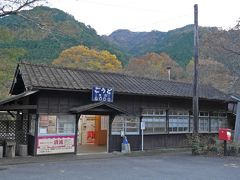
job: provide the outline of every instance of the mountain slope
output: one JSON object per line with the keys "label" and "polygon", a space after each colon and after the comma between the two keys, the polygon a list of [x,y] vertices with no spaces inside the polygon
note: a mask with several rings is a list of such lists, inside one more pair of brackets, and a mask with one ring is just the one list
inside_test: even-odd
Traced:
{"label": "mountain slope", "polygon": [[19,16],[12,15],[0,19],[0,31],[8,32],[11,40],[7,42],[5,41],[0,41],[0,49],[9,48],[22,48],[26,50],[26,53],[21,59],[27,60],[35,62],[40,62],[49,63],[59,55],[61,51],[70,47],[78,45],[83,45],[92,48],[102,50],[107,50],[114,54],[126,65],[127,60],[125,55],[116,47],[112,45],[107,41],[97,34],[95,30],[91,27],[77,21],[70,15],[60,10],[47,7],[37,7],[33,9],[26,11],[22,11]]}
{"label": "mountain slope", "polygon": [[154,31],[148,32],[132,32],[128,30],[119,30],[115,31],[107,37],[104,37],[111,42],[118,46],[122,51],[133,57],[136,56],[141,56],[147,53],[153,52],[158,53],[164,52],[170,55],[170,57],[176,61],[179,65],[185,66],[189,62],[193,55],[192,49],[193,47],[193,29],[192,25],[188,25],[188,26],[167,32]]}

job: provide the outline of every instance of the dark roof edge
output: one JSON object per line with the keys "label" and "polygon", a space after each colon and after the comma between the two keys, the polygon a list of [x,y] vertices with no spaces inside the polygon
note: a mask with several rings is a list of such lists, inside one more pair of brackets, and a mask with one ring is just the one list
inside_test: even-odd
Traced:
{"label": "dark roof edge", "polygon": [[7,97],[7,98],[0,101],[0,105],[2,106],[3,105],[19,99],[24,97],[29,96],[38,92],[38,90],[34,90],[36,91],[26,91],[20,94]]}
{"label": "dark roof edge", "polygon": [[9,94],[12,94],[15,83],[16,77],[19,72],[19,64],[21,63],[18,63],[17,67],[16,67],[14,75],[11,86],[9,92]]}
{"label": "dark roof edge", "polygon": [[239,102],[240,102],[240,97],[234,96],[236,95],[231,95],[231,98]]}

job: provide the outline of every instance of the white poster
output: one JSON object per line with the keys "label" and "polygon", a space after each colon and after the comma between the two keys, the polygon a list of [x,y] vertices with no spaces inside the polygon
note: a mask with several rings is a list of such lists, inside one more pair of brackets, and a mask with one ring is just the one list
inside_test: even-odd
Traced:
{"label": "white poster", "polygon": [[43,136],[38,138],[37,155],[48,154],[69,153],[71,153],[75,151],[74,141],[75,137],[73,136]]}

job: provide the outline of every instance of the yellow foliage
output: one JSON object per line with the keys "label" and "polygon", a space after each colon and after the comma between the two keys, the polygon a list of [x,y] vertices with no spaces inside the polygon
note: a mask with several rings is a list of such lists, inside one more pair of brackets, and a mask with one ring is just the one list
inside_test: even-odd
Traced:
{"label": "yellow foliage", "polygon": [[75,67],[84,69],[88,69],[104,71],[119,71],[122,69],[122,65],[115,55],[112,54],[105,50],[101,51],[97,51],[93,49],[88,49],[90,48],[80,45],[79,46],[75,46],[65,50],[60,54],[58,58],[53,61],[53,64],[58,65],[62,65],[68,67]]}

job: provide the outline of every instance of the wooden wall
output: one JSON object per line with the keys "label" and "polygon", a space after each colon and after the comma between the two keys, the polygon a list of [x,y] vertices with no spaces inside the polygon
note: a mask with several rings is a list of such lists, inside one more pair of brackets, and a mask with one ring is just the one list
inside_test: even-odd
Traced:
{"label": "wooden wall", "polygon": [[[141,116],[142,109],[147,108],[179,109],[191,111],[192,107],[192,99],[184,99],[169,97],[138,96],[134,95],[115,95],[113,104],[119,107],[124,110],[128,111],[131,115]],[[91,100],[91,93],[76,92],[48,91],[43,91],[39,93],[38,101],[38,113],[51,114],[64,114],[69,113],[69,109],[73,107],[94,103]],[[144,148],[147,149],[159,148],[180,147],[187,147],[186,134],[161,134],[156,135],[144,135]],[[200,111],[227,111],[227,104],[219,101],[213,101],[199,100],[199,107]],[[109,151],[119,151],[121,147],[122,138],[120,136],[112,135],[109,138]],[[130,142],[132,150],[137,150],[141,149],[141,135],[128,135],[128,141]]]}
{"label": "wooden wall", "polygon": [[[185,99],[169,97],[140,96],[132,95],[115,95],[113,104],[119,107],[124,110],[128,111],[131,114],[140,116],[143,108],[153,108],[174,109],[181,109],[192,110],[192,99]],[[91,100],[91,94],[89,93],[64,91],[44,91],[40,93],[38,99],[38,113],[68,113],[69,109],[73,107],[94,103]],[[213,101],[199,100],[199,107],[200,111],[227,111],[227,104],[219,101]]]}

